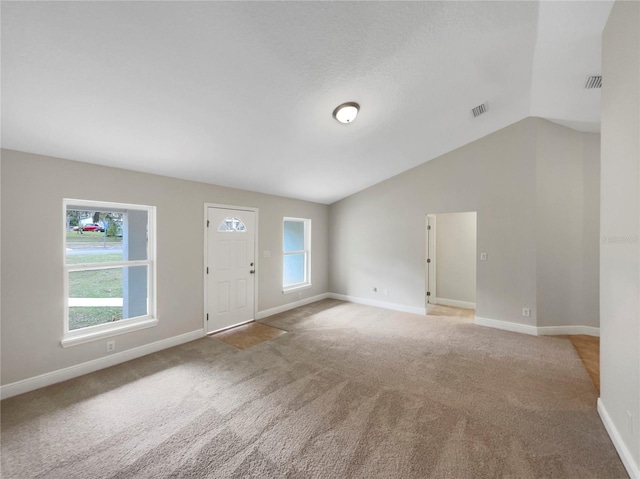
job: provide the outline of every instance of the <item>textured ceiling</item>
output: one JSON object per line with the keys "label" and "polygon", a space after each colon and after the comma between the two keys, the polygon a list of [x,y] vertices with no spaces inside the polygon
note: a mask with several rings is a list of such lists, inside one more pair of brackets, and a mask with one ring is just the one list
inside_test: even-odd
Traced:
{"label": "textured ceiling", "polygon": [[[600,73],[600,41],[612,2],[250,2],[2,2],[2,147],[315,201],[330,203],[534,114],[581,130],[599,131],[600,91],[583,89],[587,76]],[[356,122],[342,126],[331,117],[334,107],[346,101],[358,101],[362,108]],[[473,120],[470,109],[486,100],[489,112]]]}

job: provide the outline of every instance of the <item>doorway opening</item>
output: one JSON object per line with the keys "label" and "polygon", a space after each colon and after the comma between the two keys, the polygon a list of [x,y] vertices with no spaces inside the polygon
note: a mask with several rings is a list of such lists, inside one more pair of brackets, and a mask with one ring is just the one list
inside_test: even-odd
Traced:
{"label": "doorway opening", "polygon": [[257,288],[255,279],[257,271],[256,257],[257,239],[257,209],[222,205],[205,204],[205,263],[204,268],[205,308],[204,329],[209,334],[243,324],[254,320]]}
{"label": "doorway opening", "polygon": [[471,310],[476,310],[477,232],[477,212],[457,212],[456,213],[426,214],[426,223],[425,305],[427,314],[434,311],[436,305]]}

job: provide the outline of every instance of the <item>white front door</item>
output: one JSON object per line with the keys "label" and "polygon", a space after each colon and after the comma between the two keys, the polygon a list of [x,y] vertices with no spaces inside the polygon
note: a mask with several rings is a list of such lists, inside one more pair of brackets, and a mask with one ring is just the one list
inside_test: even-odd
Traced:
{"label": "white front door", "polygon": [[255,212],[248,210],[208,207],[207,212],[207,281],[207,332],[212,332],[250,321],[254,319],[255,266]]}

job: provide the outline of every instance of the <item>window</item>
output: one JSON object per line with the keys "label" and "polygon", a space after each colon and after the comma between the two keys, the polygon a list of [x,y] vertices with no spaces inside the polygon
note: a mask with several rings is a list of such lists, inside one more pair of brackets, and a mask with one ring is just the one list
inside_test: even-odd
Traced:
{"label": "window", "polygon": [[311,219],[284,218],[283,231],[283,291],[287,292],[311,286],[310,273],[310,262],[311,246],[310,237]]}
{"label": "window", "polygon": [[65,218],[64,259],[65,315],[62,345],[66,347],[156,325],[154,308],[155,286],[155,207],[147,206],[65,199],[63,203]]}
{"label": "window", "polygon": [[217,231],[220,232],[246,232],[246,227],[244,223],[238,218],[234,217],[228,217],[222,221],[219,225]]}

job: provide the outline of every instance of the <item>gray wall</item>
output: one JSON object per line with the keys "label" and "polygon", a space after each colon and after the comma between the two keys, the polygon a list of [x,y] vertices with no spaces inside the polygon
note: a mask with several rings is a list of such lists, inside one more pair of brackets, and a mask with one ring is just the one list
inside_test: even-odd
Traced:
{"label": "gray wall", "polygon": [[436,291],[438,299],[461,301],[475,304],[476,298],[476,212],[461,212],[436,215]]}
{"label": "gray wall", "polygon": [[640,466],[640,250],[637,239],[640,234],[640,90],[640,4],[636,2],[618,2],[614,5],[603,34],[602,145],[601,204],[601,285],[600,290],[601,342],[601,402],[636,464]]}
{"label": "gray wall", "polygon": [[599,327],[599,180],[600,144],[598,135],[568,134],[567,128],[542,120],[538,125],[537,190],[536,239],[537,243],[537,294],[538,326],[554,326],[564,324],[577,324],[594,327]]}
{"label": "gray wall", "polygon": [[[258,257],[258,310],[262,311],[328,291],[327,254],[328,206],[210,185],[12,151],[3,150],[1,163],[2,245],[1,259],[2,271],[2,383],[6,384],[106,356],[105,340],[63,349],[60,345],[63,329],[63,229],[62,198],[72,198],[152,205],[157,206],[157,306],[158,326],[117,337],[117,350],[121,351],[203,328],[204,202],[259,207],[259,251],[271,250],[271,258]],[[284,216],[312,218],[312,288],[295,294],[282,295],[282,220]]]}
{"label": "gray wall", "polygon": [[[539,281],[543,278],[573,305],[580,298],[597,294],[597,267],[585,266],[583,255],[559,255],[557,242],[551,241],[540,244],[537,220],[542,217],[554,225],[574,220],[568,218],[569,212],[579,217],[577,224],[562,233],[563,249],[571,249],[574,244],[583,244],[582,235],[587,231],[589,249],[597,240],[597,230],[584,226],[585,205],[596,205],[598,192],[584,186],[593,182],[597,169],[593,163],[598,156],[598,135],[582,133],[536,118],[528,118],[404,173],[331,205],[330,216],[330,290],[336,293],[415,307],[424,307],[425,256],[424,215],[477,210],[477,252],[487,252],[489,260],[477,263],[476,315],[481,317],[532,325],[597,325],[597,321],[586,320],[581,308],[559,308],[554,301],[538,312]],[[554,164],[577,190],[570,194],[557,194],[551,202],[539,197],[548,189],[554,192],[561,187]],[[578,286],[553,279],[556,273],[575,275],[576,269],[586,277]],[[369,289],[374,284],[389,291],[388,297],[379,297]],[[520,314],[523,307],[531,308],[531,317],[525,318]],[[542,272],[538,273],[538,258],[553,257],[553,261],[541,261]],[[553,186],[540,186],[549,181]]]}

